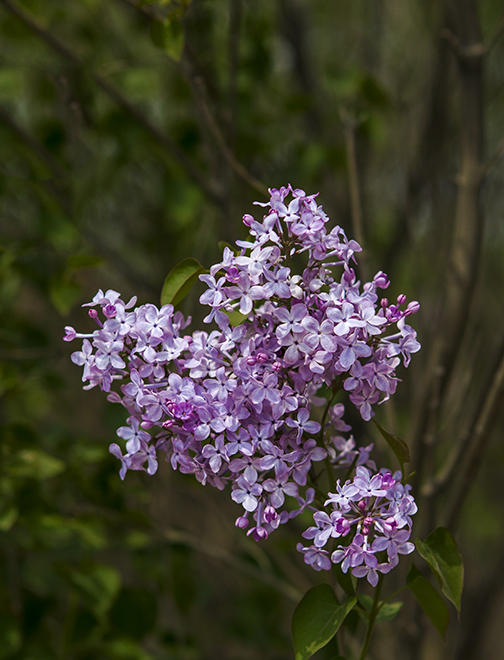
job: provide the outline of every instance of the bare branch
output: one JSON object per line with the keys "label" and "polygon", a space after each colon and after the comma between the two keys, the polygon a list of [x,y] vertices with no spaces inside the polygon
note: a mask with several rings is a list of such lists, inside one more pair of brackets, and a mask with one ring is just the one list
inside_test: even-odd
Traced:
{"label": "bare branch", "polygon": [[417,451],[417,470],[421,471],[432,459],[432,447],[425,456],[424,449],[435,442],[445,393],[450,380],[466,327],[480,261],[480,249],[484,223],[480,192],[483,178],[484,119],[483,114],[483,66],[481,54],[477,54],[477,45],[481,43],[478,17],[473,0],[448,0],[454,24],[457,26],[457,44],[453,43],[457,56],[461,93],[460,170],[457,180],[458,190],[453,232],[443,295],[443,312],[439,326],[442,330],[436,336],[432,350],[432,356],[419,411],[415,440]]}
{"label": "bare branch", "polygon": [[268,197],[268,189],[264,184],[251,175],[241,163],[237,160],[232,151],[226,143],[225,139],[209,106],[203,82],[200,76],[195,75],[189,60],[184,59],[182,63],[182,69],[189,84],[192,90],[196,101],[209,130],[215,142],[228,164],[240,178],[262,195]]}
{"label": "bare branch", "polygon": [[[346,148],[351,206],[352,225],[354,237],[363,249],[364,247],[364,235],[360,183],[356,149],[355,134],[356,129],[363,120],[357,118],[345,109],[340,109],[340,115],[345,128]],[[367,266],[364,255],[362,252],[359,257],[359,261],[362,279],[367,282]]]}
{"label": "bare branch", "polygon": [[462,478],[457,479],[458,491],[455,496],[454,502],[446,516],[446,526],[451,527],[457,523],[463,504],[478,473],[498,414],[501,408],[504,397],[504,354],[492,381],[490,388],[470,437],[471,442],[459,460],[464,459],[465,467]]}
{"label": "bare branch", "polygon": [[469,467],[473,467],[474,454],[477,454],[482,444],[486,443],[491,432],[501,405],[504,394],[504,342],[499,351],[499,356],[495,362],[495,366],[487,387],[483,388],[481,399],[476,407],[476,416],[448,456],[444,464],[432,481],[425,484],[422,491],[425,496],[432,497],[444,489],[451,481],[455,474],[459,472],[464,462],[469,462]]}
{"label": "bare branch", "polygon": [[296,603],[300,600],[302,593],[294,586],[276,576],[273,572],[260,569],[249,563],[237,557],[222,546],[218,546],[184,531],[177,530],[172,528],[166,528],[163,533],[166,539],[172,543],[181,543],[196,550],[221,561],[238,570],[264,582],[275,588],[290,600]]}
{"label": "bare branch", "polygon": [[[160,146],[179,162],[188,175],[205,193],[220,208],[223,204],[222,196],[219,190],[209,184],[204,175],[187,157],[179,147],[155,125],[151,121],[138,107],[129,101],[118,87],[98,73],[90,72],[92,78],[98,86],[151,134]],[[9,0],[0,0],[2,4],[45,42],[49,46],[74,65],[80,67],[84,66],[78,55],[68,48],[39,23]]]}
{"label": "bare branch", "polygon": [[[215,142],[231,169],[244,181],[262,195],[268,196],[267,187],[253,176],[237,159],[225,139],[210,108],[205,89],[202,76],[191,50],[186,46],[181,70],[190,86],[207,127]],[[119,0],[122,2],[140,11],[153,20],[162,21],[163,17],[150,7],[138,6],[134,0]],[[236,67],[237,35],[233,35],[230,46],[232,60],[231,65]],[[239,18],[239,9],[235,9],[237,15],[233,18],[235,24]],[[236,75],[235,71],[230,77],[231,93],[233,88],[231,82]]]}

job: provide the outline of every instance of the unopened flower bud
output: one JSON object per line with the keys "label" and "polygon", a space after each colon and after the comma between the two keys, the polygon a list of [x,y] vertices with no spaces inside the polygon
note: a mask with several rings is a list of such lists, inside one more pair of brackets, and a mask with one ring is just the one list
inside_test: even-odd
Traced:
{"label": "unopened flower bud", "polygon": [[420,305],[418,301],[413,301],[408,304],[406,312],[407,315],[416,313],[420,310]]}
{"label": "unopened flower bud", "polygon": [[355,273],[353,269],[352,268],[348,268],[348,270],[345,270],[343,277],[346,282],[351,283],[355,280]]}
{"label": "unopened flower bud", "polygon": [[399,295],[397,298],[397,304],[399,305],[403,305],[406,301],[407,298],[406,297],[404,294],[399,294]]}
{"label": "unopened flower bud", "polygon": [[245,514],[244,516],[238,517],[235,522],[235,526],[241,529],[246,529],[249,523],[248,518]]}
{"label": "unopened flower bud", "polygon": [[270,523],[278,518],[278,514],[276,510],[270,505],[269,505],[265,507],[264,512],[264,518],[265,522]]}

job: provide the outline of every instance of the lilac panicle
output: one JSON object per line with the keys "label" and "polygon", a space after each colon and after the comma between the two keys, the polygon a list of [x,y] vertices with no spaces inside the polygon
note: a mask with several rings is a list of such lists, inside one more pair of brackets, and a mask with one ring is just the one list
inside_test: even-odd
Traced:
{"label": "lilac panicle", "polygon": [[[123,480],[128,470],[156,471],[161,453],[174,469],[220,489],[230,486],[232,499],[244,509],[235,524],[259,541],[306,508],[313,509],[315,525],[302,535],[314,545],[300,548],[306,562],[318,570],[327,570],[333,561],[372,583],[398,562],[398,555],[410,552],[411,517],[416,509],[408,487],[401,486],[400,477],[383,470],[377,473],[369,454],[373,446],[357,447],[353,436],[344,437],[352,429],[343,421],[344,405],[327,400],[322,392],[345,390],[365,421],[372,419],[374,408],[394,394],[398,380],[395,369],[402,363],[407,367],[413,354],[421,348],[407,320],[420,306],[401,294],[393,305],[378,292],[391,284],[382,271],[361,287],[354,270],[360,246],[337,225],[329,229],[328,218],[314,196],[289,186],[271,191],[261,219],[243,216],[250,235],[246,241],[237,241],[237,251],[225,247],[222,260],[199,277],[207,287],[199,302],[210,309],[204,322],[214,324],[208,329],[184,333],[189,321],[171,305],[136,305],[136,297],[125,303],[117,291],[99,291],[87,307],[97,327],[86,335],[66,326],[64,341],[82,339],[82,348],[71,355],[72,362],[83,368],[84,389],[99,387],[128,410],[128,423],[116,432],[125,445],[124,452],[116,442],[109,449],[121,462],[120,475]],[[325,504],[314,505],[313,465],[322,461],[332,469],[355,467],[355,479],[338,485]],[[354,540],[331,553],[323,548],[329,540],[349,536]],[[240,312],[245,320],[237,328],[229,324],[232,312]],[[292,273],[292,262],[304,264],[300,273]]]}

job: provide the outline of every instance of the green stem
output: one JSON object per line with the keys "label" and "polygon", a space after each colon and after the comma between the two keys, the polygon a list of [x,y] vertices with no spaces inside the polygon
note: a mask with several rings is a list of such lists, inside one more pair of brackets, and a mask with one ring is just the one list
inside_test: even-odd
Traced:
{"label": "green stem", "polygon": [[[324,433],[325,425],[328,413],[331,406],[337,394],[341,388],[341,381],[338,385],[333,385],[332,395],[329,401],[328,401],[324,410],[321,422],[321,427],[318,444],[323,448],[325,444],[324,441]],[[329,490],[333,493],[336,489],[336,485],[332,468],[328,457],[324,458],[324,464],[327,472],[329,483]]]}
{"label": "green stem", "polygon": [[369,616],[369,621],[363,646],[360,658],[360,660],[365,660],[370,642],[372,633],[374,628],[376,618],[379,611],[379,600],[384,576],[380,574],[379,581],[375,593],[372,607],[371,612]]}

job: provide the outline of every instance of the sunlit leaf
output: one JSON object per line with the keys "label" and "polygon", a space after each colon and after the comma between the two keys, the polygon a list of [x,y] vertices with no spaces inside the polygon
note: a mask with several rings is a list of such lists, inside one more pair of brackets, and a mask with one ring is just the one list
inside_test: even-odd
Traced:
{"label": "sunlit leaf", "polygon": [[454,605],[459,613],[464,579],[464,569],[461,555],[451,533],[445,527],[439,527],[423,541],[417,539],[415,543],[418,551],[428,564],[440,584],[443,593]]}
{"label": "sunlit leaf", "polygon": [[206,272],[203,267],[195,258],[186,258],[172,269],[166,278],[163,287],[161,295],[161,305],[170,304],[176,306],[181,302],[189,292],[201,273]]}
{"label": "sunlit leaf", "polygon": [[248,315],[243,314],[238,311],[235,311],[227,313],[229,318],[230,324],[231,326],[236,327],[240,325],[245,322],[248,318]]}
{"label": "sunlit leaf", "polygon": [[0,510],[0,531],[3,532],[9,531],[14,524],[18,518],[19,514],[18,508],[14,506],[11,506],[3,510]]}
{"label": "sunlit leaf", "polygon": [[354,596],[350,597],[340,606],[332,589],[328,584],[321,584],[309,590],[297,606],[292,619],[292,635],[296,660],[307,660],[318,650],[325,646],[335,635],[347,615],[358,600]]}
{"label": "sunlit leaf", "polygon": [[180,61],[184,46],[184,34],[182,24],[178,17],[171,15],[161,20],[153,19],[151,22],[151,37],[154,44],[163,50],[171,58],[176,61]]}
{"label": "sunlit leaf", "polygon": [[59,459],[50,455],[41,449],[37,448],[32,448],[28,449],[23,449],[17,452],[10,460],[8,466],[8,473],[12,476],[24,478],[33,478],[42,480],[51,478],[63,472],[66,468],[65,463]]}
{"label": "sunlit leaf", "polygon": [[72,571],[69,577],[75,588],[79,591],[91,608],[94,613],[100,616],[106,613],[110,608],[120,588],[120,577],[118,572],[115,568],[105,565],[99,565],[85,571]]}

